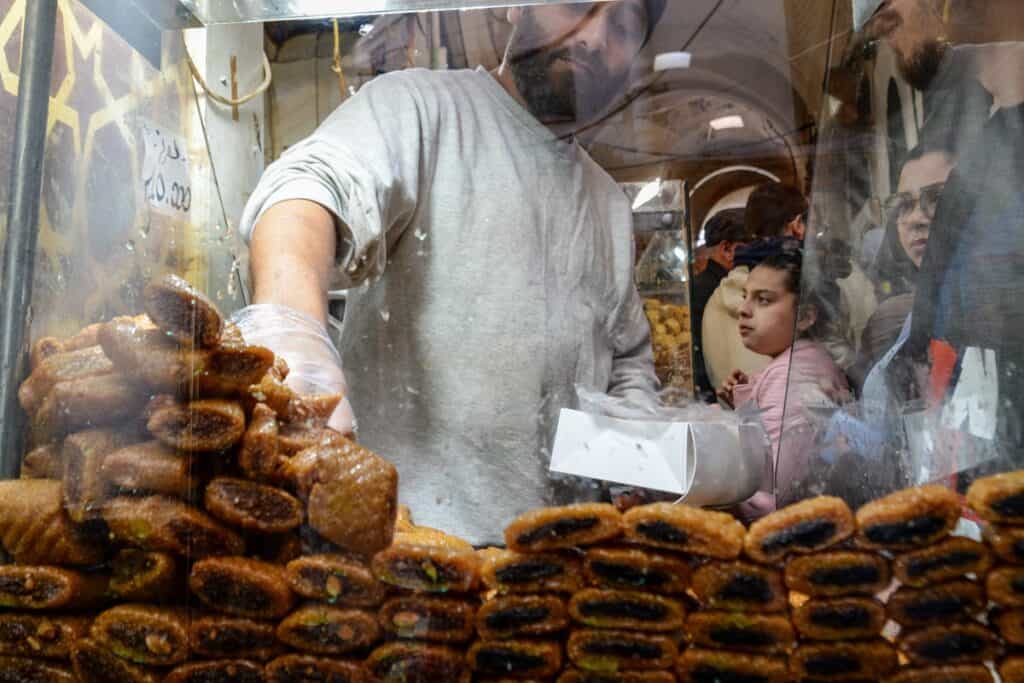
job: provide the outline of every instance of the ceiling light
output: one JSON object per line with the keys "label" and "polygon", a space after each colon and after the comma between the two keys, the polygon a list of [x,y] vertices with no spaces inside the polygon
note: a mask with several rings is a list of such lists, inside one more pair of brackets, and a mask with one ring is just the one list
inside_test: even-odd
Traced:
{"label": "ceiling light", "polygon": [[653,67],[655,72],[659,72],[677,69],[686,69],[690,68],[692,60],[692,54],[688,52],[667,52],[658,54],[655,58]]}
{"label": "ceiling light", "polygon": [[721,117],[711,120],[709,125],[713,130],[718,131],[730,129],[734,129],[743,128],[745,125],[743,118],[738,115],[730,115]]}

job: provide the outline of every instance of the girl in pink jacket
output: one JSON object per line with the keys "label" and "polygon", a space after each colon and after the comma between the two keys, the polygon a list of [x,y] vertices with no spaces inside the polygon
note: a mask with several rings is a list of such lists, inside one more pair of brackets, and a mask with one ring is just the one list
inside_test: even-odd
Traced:
{"label": "girl in pink jacket", "polygon": [[827,324],[827,312],[820,296],[805,293],[805,301],[800,306],[801,250],[788,250],[770,256],[752,270],[746,283],[739,321],[739,332],[745,346],[755,352],[769,356],[773,359],[764,370],[750,377],[736,370],[718,391],[719,398],[728,405],[740,409],[746,407],[758,410],[771,444],[774,463],[774,481],[765,481],[753,497],[741,505],[738,514],[751,520],[776,509],[775,491],[795,490],[798,482],[806,480],[811,465],[814,436],[810,407],[832,407],[850,396],[847,378],[823,346],[813,341]]}

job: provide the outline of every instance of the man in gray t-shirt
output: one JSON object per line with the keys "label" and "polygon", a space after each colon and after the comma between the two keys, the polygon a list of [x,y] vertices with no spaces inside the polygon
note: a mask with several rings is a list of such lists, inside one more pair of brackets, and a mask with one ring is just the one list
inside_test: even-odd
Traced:
{"label": "man in gray t-shirt", "polygon": [[[357,418],[359,441],[397,464],[402,502],[410,506],[417,523],[443,528],[477,544],[494,543],[513,516],[532,507],[596,496],[596,487],[557,484],[548,478],[549,449],[559,409],[575,404],[574,384],[626,398],[649,399],[656,389],[648,327],[634,283],[630,204],[610,177],[578,146],[571,132],[593,121],[623,94],[630,67],[664,8],[664,0],[625,0],[509,10],[515,30],[499,70],[404,71],[377,78],[339,108],[310,138],[290,149],[265,172],[246,209],[240,229],[250,242],[256,305],[235,316],[249,339],[269,346],[289,360],[292,381],[306,390],[336,390],[347,385],[351,405],[332,422],[344,430]],[[348,290],[339,357],[325,335],[328,290]]]}

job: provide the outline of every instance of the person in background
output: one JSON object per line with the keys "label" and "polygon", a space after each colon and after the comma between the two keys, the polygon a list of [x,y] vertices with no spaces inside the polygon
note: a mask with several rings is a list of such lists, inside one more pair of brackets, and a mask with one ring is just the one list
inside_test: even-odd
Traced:
{"label": "person in background", "polygon": [[715,389],[708,377],[705,367],[702,346],[702,325],[705,309],[709,300],[722,281],[734,267],[736,250],[754,240],[745,225],[745,210],[740,208],[721,210],[707,221],[704,228],[705,242],[702,248],[707,256],[706,267],[694,279],[692,290],[691,311],[694,351],[694,361],[695,381],[698,397],[707,402],[715,402]]}
{"label": "person in background", "polygon": [[797,496],[809,474],[814,434],[809,408],[842,403],[849,398],[849,388],[845,375],[818,340],[828,327],[828,312],[832,307],[818,291],[805,291],[801,297],[802,249],[784,248],[764,259],[750,273],[745,283],[738,327],[743,343],[748,349],[772,359],[763,370],[753,375],[736,369],[719,388],[718,395],[723,403],[738,410],[757,409],[771,443],[774,465],[774,480],[763,482],[760,491],[740,506],[739,515],[750,521],[794,500],[776,500],[775,491],[791,492]]}
{"label": "person in background", "polygon": [[758,372],[770,362],[770,358],[752,351],[744,345],[738,330],[740,310],[744,300],[743,291],[751,268],[765,256],[778,250],[782,240],[803,241],[806,233],[806,222],[809,205],[803,194],[796,188],[779,182],[773,182],[760,185],[750,196],[744,212],[744,228],[754,241],[734,253],[734,267],[720,283],[705,306],[701,328],[701,335],[705,372],[711,387],[720,387],[733,371],[739,369],[748,375]]}

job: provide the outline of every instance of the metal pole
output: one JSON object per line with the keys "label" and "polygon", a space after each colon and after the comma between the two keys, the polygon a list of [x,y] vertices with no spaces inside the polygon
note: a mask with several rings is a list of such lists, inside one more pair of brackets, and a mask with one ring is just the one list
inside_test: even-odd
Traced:
{"label": "metal pole", "polygon": [[25,375],[27,356],[27,336],[30,325],[30,306],[37,244],[43,168],[58,0],[31,0],[25,3],[17,112],[10,181],[10,202],[7,214],[7,228],[0,293],[0,398],[2,417],[0,424],[0,477],[13,476],[17,471],[24,442],[24,416],[17,399],[17,390]]}

